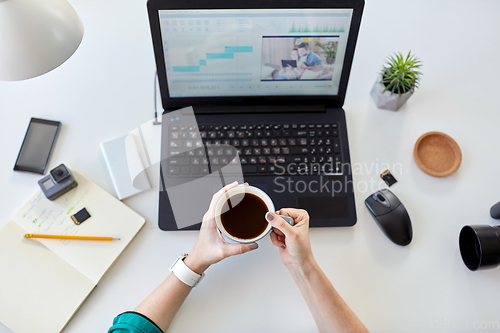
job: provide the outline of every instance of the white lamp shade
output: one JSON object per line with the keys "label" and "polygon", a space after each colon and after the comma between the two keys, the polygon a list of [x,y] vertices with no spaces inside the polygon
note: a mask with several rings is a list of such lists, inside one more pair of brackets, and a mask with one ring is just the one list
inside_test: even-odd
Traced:
{"label": "white lamp shade", "polygon": [[84,31],[82,22],[72,6],[65,0],[0,0],[0,80],[11,81],[29,79],[49,72],[63,63],[76,51],[82,40]]}

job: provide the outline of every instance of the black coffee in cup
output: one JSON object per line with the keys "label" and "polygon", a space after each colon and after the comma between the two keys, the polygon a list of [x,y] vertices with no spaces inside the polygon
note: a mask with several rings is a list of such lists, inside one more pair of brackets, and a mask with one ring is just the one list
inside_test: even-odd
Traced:
{"label": "black coffee in cup", "polygon": [[[240,193],[233,196],[225,201],[222,210],[220,218],[222,224],[227,233],[234,237],[241,239],[252,239],[262,234],[266,229],[268,225],[265,215],[268,211],[268,208],[266,204],[262,199],[255,195],[250,193]],[[230,202],[236,202],[237,204],[233,207]]]}

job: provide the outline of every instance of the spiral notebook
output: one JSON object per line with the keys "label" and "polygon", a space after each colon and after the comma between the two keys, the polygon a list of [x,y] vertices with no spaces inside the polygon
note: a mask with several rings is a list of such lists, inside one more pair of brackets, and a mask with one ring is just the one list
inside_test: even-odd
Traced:
{"label": "spiral notebook", "polygon": [[[48,201],[40,190],[20,209],[13,219],[0,230],[0,322],[16,333],[31,332],[60,332],[145,223],[145,219],[91,181],[73,170],[71,170],[79,186],[53,201]],[[88,241],[23,238],[26,233],[66,235],[111,236],[121,239],[112,241]],[[85,207],[92,217],[77,226],[69,216]]]}

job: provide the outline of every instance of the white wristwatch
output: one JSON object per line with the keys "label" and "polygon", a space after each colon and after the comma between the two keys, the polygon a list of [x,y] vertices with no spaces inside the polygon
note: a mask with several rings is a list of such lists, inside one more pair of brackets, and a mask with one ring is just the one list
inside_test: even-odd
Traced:
{"label": "white wristwatch", "polygon": [[183,261],[189,254],[181,254],[174,262],[170,267],[169,270],[176,275],[177,278],[187,285],[191,287],[195,287],[203,278],[205,274],[200,275],[194,272],[188,267],[186,265]]}

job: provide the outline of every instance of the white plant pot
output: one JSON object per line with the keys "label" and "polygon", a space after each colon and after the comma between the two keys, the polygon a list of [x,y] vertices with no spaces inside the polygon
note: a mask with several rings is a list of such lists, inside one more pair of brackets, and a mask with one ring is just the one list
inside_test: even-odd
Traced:
{"label": "white plant pot", "polygon": [[409,98],[413,93],[414,91],[412,90],[405,93],[400,96],[396,93],[393,94],[389,91],[385,91],[385,85],[380,82],[383,76],[379,75],[371,91],[371,95],[377,107],[393,111],[397,111]]}

